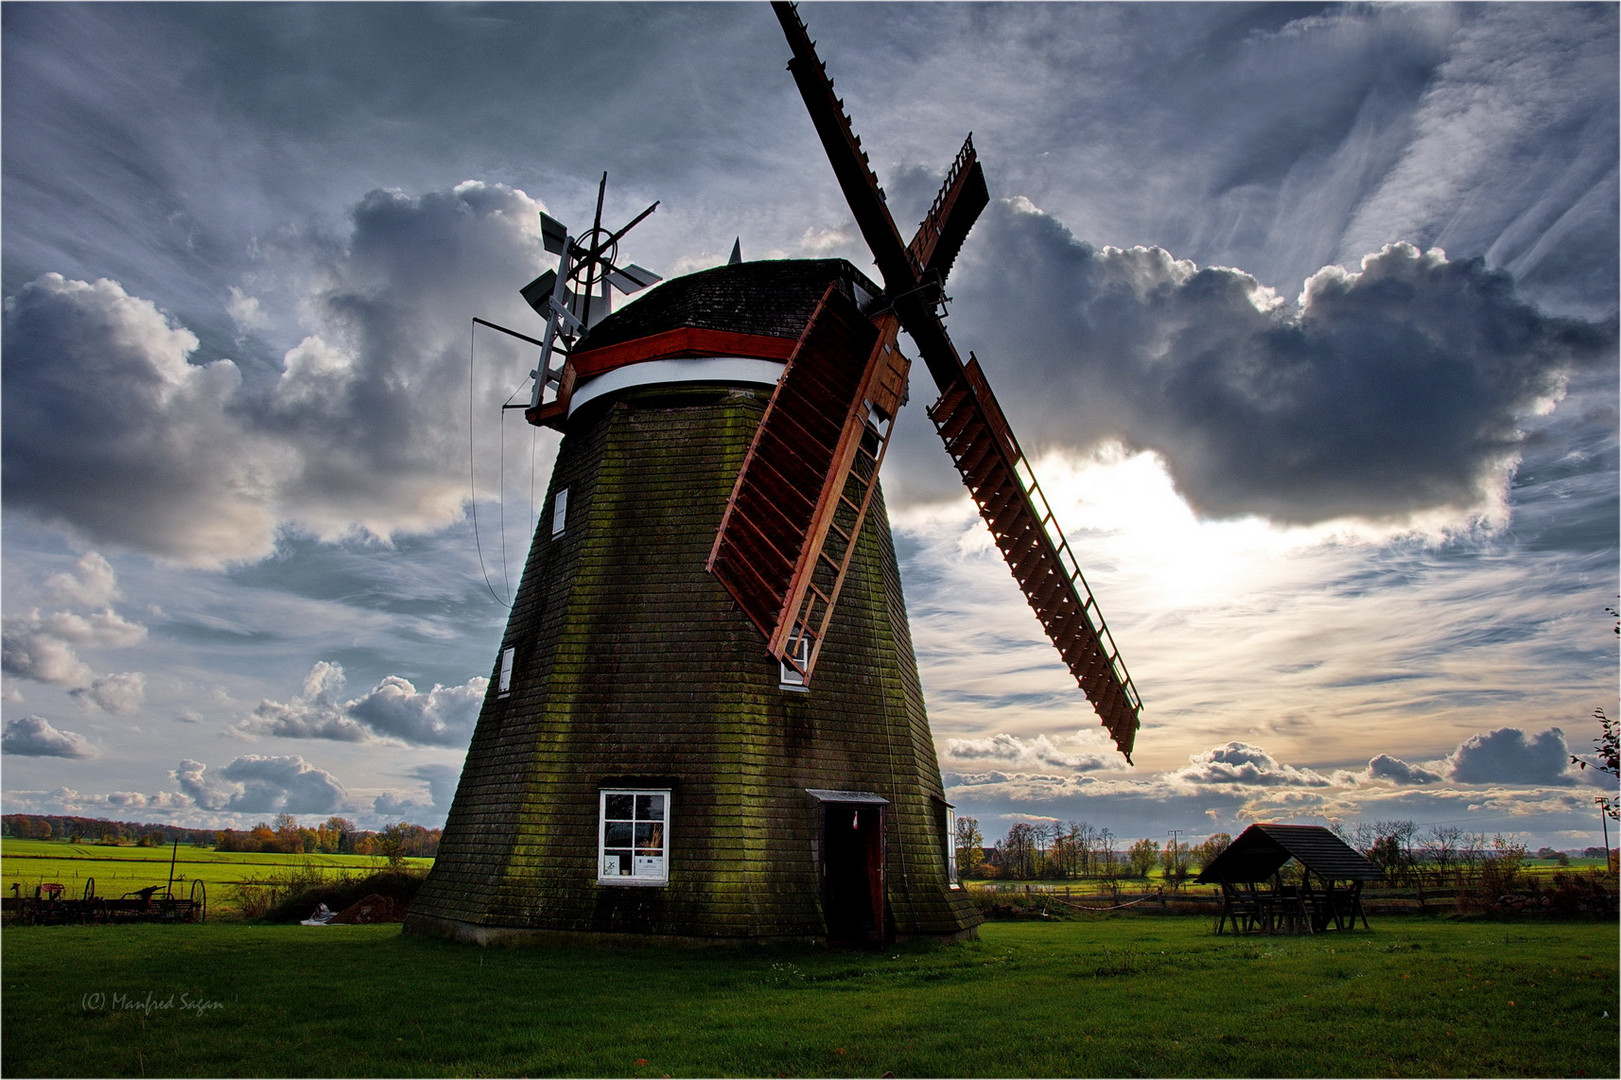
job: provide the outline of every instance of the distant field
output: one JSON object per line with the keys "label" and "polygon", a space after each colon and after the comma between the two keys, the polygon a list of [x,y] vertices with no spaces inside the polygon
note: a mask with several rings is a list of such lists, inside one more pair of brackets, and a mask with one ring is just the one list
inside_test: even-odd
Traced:
{"label": "distant field", "polygon": [[301,927],[224,923],[189,926],[14,927],[6,929],[0,1072],[7,1076],[1004,1076],[1390,1076],[1616,1076],[1618,927],[1612,922],[1548,924],[1472,922],[1413,917],[1374,918],[1372,931],[1298,938],[1215,938],[1206,919],[1152,918],[985,924],[981,941],[958,946],[915,945],[870,951],[548,945],[488,949],[402,936],[396,926]]}
{"label": "distant field", "polygon": [[[11,897],[14,882],[24,895],[33,895],[36,885],[49,882],[65,884],[67,898],[80,898],[88,878],[94,878],[96,896],[115,898],[142,887],[168,883],[172,848],[119,847],[24,839],[0,838],[0,872],[5,896]],[[364,874],[387,864],[375,856],[222,852],[181,844],[175,862],[175,893],[187,897],[192,880],[202,880],[207,888],[211,913],[229,914],[234,893],[231,886],[268,878],[295,868],[307,867],[329,874]],[[406,865],[431,866],[431,859],[406,859]]]}

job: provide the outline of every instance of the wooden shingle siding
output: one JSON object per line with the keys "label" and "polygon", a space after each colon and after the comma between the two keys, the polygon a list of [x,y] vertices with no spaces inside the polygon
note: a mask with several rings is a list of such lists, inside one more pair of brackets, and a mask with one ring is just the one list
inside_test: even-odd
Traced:
{"label": "wooden shingle siding", "polygon": [[[960,936],[977,924],[978,916],[946,879],[943,792],[910,640],[893,547],[880,492],[864,527],[811,691],[785,690],[758,633],[704,566],[739,466],[766,404],[764,391],[648,387],[582,408],[567,429],[506,633],[494,651],[516,649],[511,691],[501,698],[492,679],[433,871],[413,906],[407,930],[477,937],[488,932],[567,931],[727,939],[818,938],[826,935],[816,857],[822,810],[806,789],[874,792],[886,800],[887,904],[897,936]],[[598,791],[640,776],[670,789],[668,883],[662,887],[597,884]],[[549,508],[561,488],[569,489],[568,527],[552,537]]]}

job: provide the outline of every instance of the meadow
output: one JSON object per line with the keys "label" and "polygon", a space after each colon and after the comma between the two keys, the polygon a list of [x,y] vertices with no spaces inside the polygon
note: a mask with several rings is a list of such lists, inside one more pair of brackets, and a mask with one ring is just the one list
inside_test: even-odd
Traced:
{"label": "meadow", "polygon": [[[364,876],[387,865],[377,856],[227,852],[183,844],[175,851],[170,847],[116,846],[7,837],[0,841],[0,878],[5,896],[12,896],[14,883],[23,895],[32,896],[37,885],[49,882],[64,884],[66,898],[81,898],[87,880],[93,878],[97,896],[115,898],[145,886],[168,884],[172,854],[174,856],[175,896],[188,897],[192,880],[206,883],[210,918],[234,916],[238,886],[270,881],[293,870],[311,874]],[[429,867],[431,859],[404,859],[405,866]]]}
{"label": "meadow", "polygon": [[988,923],[979,941],[953,946],[915,944],[866,953],[805,948],[710,949],[659,944],[613,948],[560,942],[490,950],[403,935],[395,925],[314,927],[229,924],[6,928],[0,1064],[6,1076],[471,1076],[1616,1076],[1618,927],[1612,922],[1511,923],[1408,917],[1375,918],[1371,931],[1292,938],[1216,937],[1202,917],[1116,916],[1057,922]]}

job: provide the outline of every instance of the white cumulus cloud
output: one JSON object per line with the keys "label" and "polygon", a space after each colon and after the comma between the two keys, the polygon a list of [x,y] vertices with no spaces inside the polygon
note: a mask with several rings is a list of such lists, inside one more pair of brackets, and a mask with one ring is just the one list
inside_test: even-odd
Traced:
{"label": "white cumulus cloud", "polygon": [[87,738],[77,732],[56,729],[45,718],[35,715],[6,721],[0,739],[0,751],[21,756],[75,758],[87,758],[96,756],[97,751]]}

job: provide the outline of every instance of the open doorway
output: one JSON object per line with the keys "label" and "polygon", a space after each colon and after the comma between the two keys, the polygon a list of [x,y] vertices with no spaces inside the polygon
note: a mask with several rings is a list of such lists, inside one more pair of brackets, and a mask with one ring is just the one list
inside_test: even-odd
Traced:
{"label": "open doorway", "polygon": [[885,807],[881,802],[824,801],[822,805],[821,866],[823,908],[829,944],[881,944],[885,939]]}

